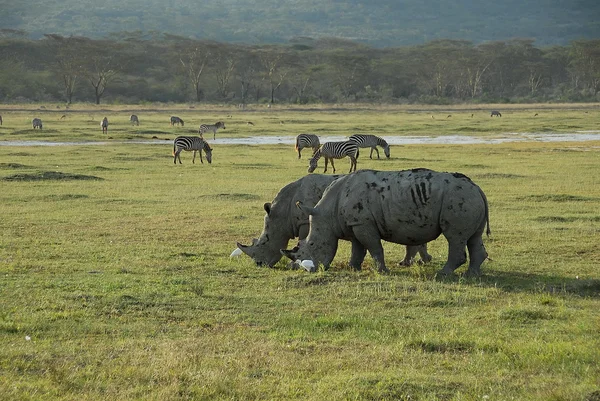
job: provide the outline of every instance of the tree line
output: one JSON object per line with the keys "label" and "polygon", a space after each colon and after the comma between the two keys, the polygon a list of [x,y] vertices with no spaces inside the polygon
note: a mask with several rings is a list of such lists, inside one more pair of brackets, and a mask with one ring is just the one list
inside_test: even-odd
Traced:
{"label": "tree line", "polygon": [[32,102],[49,101],[109,103],[179,102],[213,102],[237,104],[256,103],[336,103],[351,102],[444,104],[462,102],[561,102],[600,101],[600,40],[578,40],[564,46],[536,47],[531,39],[516,39],[478,44],[460,40],[436,40],[420,45],[379,49],[342,39],[328,38],[320,39],[300,38],[283,45],[254,46],[199,40],[164,34],[148,39],[125,33],[102,39],[94,39],[47,34],[43,39],[33,40],[5,33],[0,36],[0,102]]}

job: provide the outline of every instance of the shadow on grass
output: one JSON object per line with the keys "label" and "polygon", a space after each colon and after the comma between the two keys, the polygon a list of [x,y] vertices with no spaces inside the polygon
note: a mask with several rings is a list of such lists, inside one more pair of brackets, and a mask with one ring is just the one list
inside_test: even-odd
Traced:
{"label": "shadow on grass", "polygon": [[59,172],[49,171],[40,172],[27,174],[16,174],[2,178],[2,181],[17,181],[21,182],[42,181],[55,181],[78,180],[105,180],[100,177],[86,175],[65,173]]}
{"label": "shadow on grass", "polygon": [[568,294],[586,297],[600,298],[600,279],[585,279],[569,278],[558,276],[535,274],[519,272],[508,272],[486,271],[483,276],[477,279],[473,279],[484,285],[496,287],[509,292],[531,292],[557,294]]}

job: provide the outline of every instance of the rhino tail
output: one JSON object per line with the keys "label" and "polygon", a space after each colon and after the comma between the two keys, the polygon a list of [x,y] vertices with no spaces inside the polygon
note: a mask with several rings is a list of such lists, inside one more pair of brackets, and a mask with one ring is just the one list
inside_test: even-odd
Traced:
{"label": "rhino tail", "polygon": [[485,209],[486,229],[486,235],[489,237],[491,234],[491,230],[489,222],[489,208],[487,198],[484,192],[478,187],[483,200],[484,201]]}

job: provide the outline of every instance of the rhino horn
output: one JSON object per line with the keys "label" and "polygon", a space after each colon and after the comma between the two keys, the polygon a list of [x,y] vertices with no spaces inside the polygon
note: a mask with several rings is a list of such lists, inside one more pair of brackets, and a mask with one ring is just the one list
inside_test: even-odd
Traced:
{"label": "rhino horn", "polygon": [[297,201],[296,204],[297,207],[304,212],[310,215],[316,215],[317,213],[316,209],[312,207],[305,206],[301,201]]}
{"label": "rhino horn", "polygon": [[244,245],[238,242],[236,243],[238,248],[247,255],[251,257],[253,257],[252,246],[250,246]]}
{"label": "rhino horn", "polygon": [[297,250],[297,246],[295,249],[289,250],[281,249],[280,251],[282,255],[294,261],[296,260],[295,253]]}

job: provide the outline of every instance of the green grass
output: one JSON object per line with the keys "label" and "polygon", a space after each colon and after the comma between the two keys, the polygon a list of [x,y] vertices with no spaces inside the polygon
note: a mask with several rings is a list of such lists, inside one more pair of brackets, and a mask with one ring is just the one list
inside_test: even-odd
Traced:
{"label": "green grass", "polygon": [[[191,164],[191,153],[182,154],[183,165],[172,165],[172,141],[163,145],[119,144],[48,147],[0,147],[0,398],[15,400],[181,399],[380,400],[596,400],[600,390],[600,279],[598,275],[600,223],[600,142],[510,143],[499,145],[419,145],[393,146],[390,160],[359,159],[359,167],[387,170],[420,167],[465,173],[481,186],[489,199],[492,236],[483,240],[492,259],[483,263],[481,279],[435,278],[448,253],[443,237],[431,243],[432,264],[401,267],[403,246],[384,244],[390,275],[379,275],[369,257],[360,273],[348,269],[349,245],[343,241],[330,271],[312,274],[287,270],[285,260],[272,269],[258,268],[247,258],[229,259],[236,241],[247,243],[261,232],[265,202],[271,201],[282,186],[306,174],[307,159],[298,160],[292,146],[220,146],[218,139],[213,144],[213,164]],[[285,112],[305,123],[269,123],[269,112],[249,112],[229,125],[224,135],[291,135],[296,131],[316,132],[337,122],[390,129],[406,117],[382,110],[335,113],[308,111]],[[87,112],[77,112],[52,134],[64,141],[102,140],[98,116],[91,132],[76,128],[87,121]],[[11,113],[4,112],[0,140],[43,139],[46,131],[14,133]],[[127,127],[128,111],[114,116],[114,139],[136,138],[137,127]],[[173,138],[181,129],[168,127],[169,110],[152,112],[148,119],[164,125],[165,137]],[[203,112],[210,122],[237,111]],[[547,124],[565,120],[575,111],[565,110]],[[408,124],[424,135],[427,131],[412,117]],[[494,119],[476,136],[489,136]],[[503,112],[502,123],[513,113],[527,115],[528,111]],[[345,173],[349,162],[339,161],[337,167]],[[241,125],[251,119],[256,127]]]}

